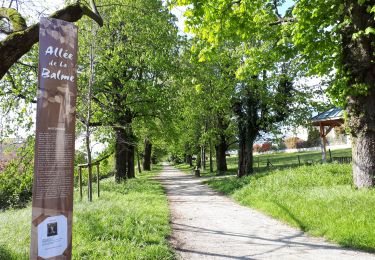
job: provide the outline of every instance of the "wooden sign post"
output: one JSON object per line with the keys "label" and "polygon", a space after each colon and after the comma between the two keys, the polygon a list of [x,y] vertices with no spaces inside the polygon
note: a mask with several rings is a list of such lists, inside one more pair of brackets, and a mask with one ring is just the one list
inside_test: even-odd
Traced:
{"label": "wooden sign post", "polygon": [[40,22],[39,43],[39,85],[37,99],[36,139],[35,148],[34,175],[32,214],[31,244],[30,259],[71,259],[72,247],[73,182],[75,130],[77,59],[77,29],[75,25],[64,21],[50,18],[42,18]]}

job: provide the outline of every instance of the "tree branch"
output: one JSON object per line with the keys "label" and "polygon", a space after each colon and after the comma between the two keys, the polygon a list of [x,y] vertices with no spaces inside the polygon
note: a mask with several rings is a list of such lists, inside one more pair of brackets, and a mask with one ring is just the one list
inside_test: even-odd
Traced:
{"label": "tree branch", "polygon": [[273,6],[275,11],[275,13],[279,19],[282,19],[282,16],[279,14],[278,9],[278,4],[277,6],[278,0],[274,0],[273,2]]}
{"label": "tree branch", "polygon": [[[10,82],[12,86],[12,87],[15,91],[19,91],[19,88],[17,87],[12,75],[8,72],[7,73],[8,77],[9,75]],[[22,99],[27,100],[27,96],[24,95],[24,94],[18,93],[20,94],[16,94],[15,96]],[[36,100],[32,100],[29,102],[33,103],[37,103]],[[14,93],[13,91],[12,93]]]}
{"label": "tree branch", "polygon": [[[0,42],[0,79],[2,78],[12,65],[31,49],[34,44],[39,41],[39,23],[31,26],[24,30],[12,33]],[[90,10],[86,5],[78,3],[73,4],[67,6],[51,15],[50,17],[63,20],[70,22],[75,22],[82,18],[83,15],[86,15],[95,20],[101,26],[103,25],[103,21],[96,9],[95,2],[92,0],[90,2],[93,9],[94,10]]]}
{"label": "tree branch", "polygon": [[289,17],[285,17],[287,18],[281,18],[274,22],[268,24],[270,25],[270,26],[282,24],[287,23],[292,23],[297,22],[297,19],[295,18]]}
{"label": "tree branch", "polygon": [[13,32],[22,31],[26,29],[27,27],[25,20],[17,10],[12,8],[0,8],[0,18],[4,18],[8,20],[11,24],[13,28]]}

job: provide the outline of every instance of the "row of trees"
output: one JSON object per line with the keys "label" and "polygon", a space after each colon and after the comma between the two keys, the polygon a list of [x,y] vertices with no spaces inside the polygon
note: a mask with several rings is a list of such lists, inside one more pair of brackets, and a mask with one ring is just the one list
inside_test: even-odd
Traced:
{"label": "row of trees", "polygon": [[257,0],[241,0],[237,1],[227,0],[209,0],[204,2],[197,0],[176,0],[175,4],[189,6],[186,13],[188,30],[196,36],[195,48],[201,61],[207,60],[212,61],[214,56],[222,54],[222,50],[241,50],[233,69],[238,81],[231,86],[235,93],[242,93],[232,104],[237,118],[239,142],[239,176],[252,172],[252,143],[261,130],[269,130],[270,126],[282,120],[293,109],[294,101],[292,101],[294,88],[292,83],[295,77],[316,75],[328,79],[329,83],[328,94],[335,103],[346,108],[347,124],[353,140],[353,176],[355,185],[360,188],[374,186],[375,152],[375,126],[374,46],[375,38],[374,1],[366,0],[334,0],[330,1],[320,0],[298,0],[283,14],[279,10],[286,2],[282,0],[265,1]]}
{"label": "row of trees", "polygon": [[[214,0],[182,0],[170,1],[172,5],[186,5],[187,28],[195,37],[180,37],[175,25],[176,19],[162,1],[146,0],[125,1],[101,0],[91,3],[91,8],[75,1],[52,16],[76,22],[84,13],[101,25],[102,18],[105,25],[100,29],[92,20],[84,19],[78,22],[80,28],[79,105],[77,114],[82,131],[86,136],[87,150],[90,155],[90,136],[109,143],[109,148],[115,151],[117,182],[135,176],[135,156],[143,151],[145,162],[144,169],[148,169],[152,149],[162,155],[168,152],[191,163],[193,155],[197,155],[198,166],[206,167],[206,157],[210,158],[210,170],[213,170],[214,158],[219,173],[227,170],[225,155],[228,148],[237,146],[239,150],[238,177],[253,173],[253,144],[261,134],[275,132],[283,124],[299,123],[311,114],[311,104],[315,102],[320,89],[303,86],[298,79],[315,75],[327,80],[328,92],[334,102],[347,108],[348,124],[354,141],[353,158],[354,181],[357,187],[368,187],[374,184],[375,157],[374,100],[375,95],[373,53],[374,32],[373,1],[341,0],[300,0],[285,12],[279,11],[286,1]],[[33,111],[28,104],[35,102],[37,51],[35,47],[18,61],[19,57],[26,52],[37,39],[23,43],[20,35],[29,35],[36,30],[34,26],[16,29],[10,16],[0,15],[11,22],[9,28],[15,30],[0,44],[0,54],[7,58],[4,46],[11,46],[18,54],[9,63],[16,63],[10,68],[4,62],[0,94],[2,101],[6,101],[6,111],[12,111],[21,116],[19,122],[30,126],[32,122],[24,119]],[[11,39],[20,37],[17,42]]]}
{"label": "row of trees", "polygon": [[[174,105],[174,84],[178,76],[176,72],[180,39],[175,24],[175,18],[160,1],[143,0],[118,2],[113,0],[91,1],[90,7],[79,1],[73,1],[51,16],[72,22],[81,19],[78,23],[80,29],[79,40],[79,94],[77,114],[78,131],[86,136],[85,140],[88,163],[91,164],[91,142],[93,134],[98,141],[109,143],[106,153],[114,151],[116,163],[116,181],[135,177],[135,154],[142,154],[144,158],[143,168],[150,171],[151,153],[152,146],[156,154],[163,155],[160,147],[163,142],[162,138],[152,140],[164,135],[161,125],[170,120]],[[16,53],[14,60],[9,61],[14,65],[9,69],[4,61],[0,64],[4,70],[0,94],[6,115],[15,120],[8,122],[9,129],[14,131],[16,126],[21,125],[25,128],[32,128],[34,106],[37,82],[37,46],[28,51],[37,40],[38,24],[27,27],[25,19],[12,7],[18,7],[23,4],[13,0],[8,3],[3,2],[3,8],[1,8],[2,32],[8,35],[2,42],[1,47],[8,46]],[[1,49],[0,53],[8,59],[12,58],[9,51]],[[12,40],[21,36],[31,38],[26,42]],[[22,18],[22,27],[14,26]],[[89,18],[82,18],[82,14],[86,14]],[[7,12],[12,15],[2,15]],[[22,59],[16,60],[23,55]],[[99,28],[97,24],[104,27]]]}

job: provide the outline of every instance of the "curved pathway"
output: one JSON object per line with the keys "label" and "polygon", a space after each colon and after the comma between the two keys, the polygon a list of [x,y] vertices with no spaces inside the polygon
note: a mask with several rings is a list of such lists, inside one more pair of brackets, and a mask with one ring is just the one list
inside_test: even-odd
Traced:
{"label": "curved pathway", "polygon": [[171,238],[171,242],[177,253],[179,259],[304,259],[324,260],[337,259],[343,260],[350,259],[356,260],[369,259],[375,260],[375,255],[342,248],[334,244],[326,242],[324,239],[311,237],[296,229],[290,227],[282,223],[252,209],[241,206],[235,203],[230,199],[215,192],[195,178],[169,166],[165,166],[163,171],[158,178],[165,187],[170,203],[173,233]]}

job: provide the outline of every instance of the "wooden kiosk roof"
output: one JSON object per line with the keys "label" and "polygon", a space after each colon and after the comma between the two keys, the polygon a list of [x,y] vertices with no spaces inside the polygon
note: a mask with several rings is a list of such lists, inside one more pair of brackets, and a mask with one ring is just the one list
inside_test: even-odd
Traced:
{"label": "wooden kiosk roof", "polygon": [[331,109],[326,111],[315,116],[311,118],[312,124],[315,126],[328,126],[333,127],[342,125],[344,123],[343,114],[343,110],[340,108],[333,108]]}
{"label": "wooden kiosk roof", "polygon": [[326,154],[327,138],[326,138],[329,132],[335,127],[344,124],[343,114],[343,110],[339,108],[331,108],[331,109],[311,118],[312,124],[312,125],[320,127],[319,128],[320,132],[320,136],[322,140],[322,161],[326,163]]}

